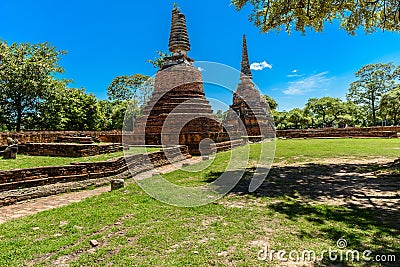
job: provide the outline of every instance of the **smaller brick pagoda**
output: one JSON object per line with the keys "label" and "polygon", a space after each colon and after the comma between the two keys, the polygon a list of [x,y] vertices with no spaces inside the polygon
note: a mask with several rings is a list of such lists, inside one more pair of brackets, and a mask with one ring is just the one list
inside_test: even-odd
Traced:
{"label": "smaller brick pagoda", "polygon": [[[273,121],[270,114],[268,105],[256,88],[252,80],[252,76],[248,54],[246,38],[244,34],[243,39],[243,43],[240,82],[238,85],[237,89],[233,96],[233,104],[231,105],[226,118],[224,121],[224,127],[228,132],[237,133],[238,135],[247,136],[249,139],[258,141],[267,138],[271,138],[275,137],[275,133]],[[239,118],[243,124],[238,123]],[[239,125],[244,125],[245,129],[244,129]]]}

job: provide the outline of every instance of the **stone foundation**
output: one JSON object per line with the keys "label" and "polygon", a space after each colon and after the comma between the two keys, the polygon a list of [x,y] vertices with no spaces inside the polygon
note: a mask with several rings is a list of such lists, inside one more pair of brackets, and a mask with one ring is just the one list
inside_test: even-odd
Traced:
{"label": "stone foundation", "polygon": [[80,157],[93,156],[103,154],[107,154],[119,151],[123,149],[121,144],[75,144],[53,143],[28,143],[19,146],[20,150],[20,153],[29,155],[34,156],[43,156],[66,157]]}
{"label": "stone foundation", "polygon": [[7,138],[10,137],[14,139],[18,139],[19,144],[30,143],[54,143],[58,139],[67,136],[79,136],[83,135],[92,137],[98,139],[102,142],[109,143],[122,143],[121,131],[118,130],[114,131],[35,131],[13,132],[0,132],[0,141],[3,145],[7,144]]}
{"label": "stone foundation", "polygon": [[332,128],[316,129],[294,130],[277,130],[277,137],[294,138],[327,138],[331,137],[342,138],[357,137],[361,137],[392,138],[396,138],[398,137],[397,133],[400,133],[400,126],[390,126],[386,127],[375,127],[357,128],[353,127],[345,128]]}
{"label": "stone foundation", "polygon": [[[75,131],[29,131],[17,133],[13,132],[0,132],[0,141],[4,148],[7,143],[7,137],[19,140],[19,144],[32,143],[53,143],[59,137],[69,135],[76,135],[83,134],[98,138],[103,142],[110,143],[122,143],[122,133],[119,129],[114,131],[102,131],[98,132],[94,131],[81,131],[83,132]],[[393,132],[400,133],[400,126],[387,126],[383,127],[375,127],[357,128],[353,127],[349,128],[334,128],[316,129],[294,130],[276,130],[277,137],[297,138],[306,137],[312,138],[313,137],[345,137],[352,136],[359,137],[357,136],[368,137],[383,137],[393,135],[393,133],[376,133],[379,132]]]}
{"label": "stone foundation", "polygon": [[217,153],[218,152],[230,150],[236,147],[244,145],[246,142],[242,139],[237,139],[235,140],[223,142],[220,142],[216,144]]}
{"label": "stone foundation", "polygon": [[[129,170],[138,173],[175,162],[183,160],[190,157],[187,147],[183,146],[167,148],[161,151],[145,154],[132,155],[102,162],[80,162],[65,166],[61,166],[41,167],[25,169],[19,169],[0,171],[0,192],[9,190],[39,186],[57,183],[63,183],[77,181],[82,181],[90,179],[97,179],[117,175]],[[168,154],[168,159],[165,155]]]}

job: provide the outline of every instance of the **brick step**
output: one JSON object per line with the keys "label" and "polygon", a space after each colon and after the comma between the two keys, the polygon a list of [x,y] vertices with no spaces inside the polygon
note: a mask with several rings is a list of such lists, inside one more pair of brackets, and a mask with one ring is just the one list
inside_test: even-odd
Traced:
{"label": "brick step", "polygon": [[116,175],[128,170],[128,166],[124,166],[124,167],[114,170],[102,172],[94,173],[88,173],[77,175],[60,176],[52,177],[41,178],[37,178],[26,180],[11,182],[0,184],[0,192],[15,189],[22,188],[26,188],[58,183],[74,182],[86,180],[93,179],[108,177]]}
{"label": "brick step", "polygon": [[42,178],[29,180],[19,181],[9,183],[1,184],[0,187],[0,192],[10,190],[21,188],[25,188],[41,186],[58,182],[64,183],[67,182],[80,181],[89,179],[89,175],[87,174],[83,174],[81,175],[77,175],[63,176],[47,178]]}
{"label": "brick step", "polygon": [[[58,166],[42,167],[27,169],[20,169],[0,171],[0,191],[29,187],[39,186],[47,184],[68,182],[107,177],[116,175],[124,172],[128,170],[128,166],[139,172],[152,168],[154,163],[158,167],[168,163],[163,151],[149,153],[148,156],[141,154],[127,156],[126,158],[122,157],[112,160],[101,162],[97,162],[73,163],[67,166]],[[183,147],[165,148],[172,162],[188,156],[187,152],[187,148]],[[183,150],[184,155],[179,154]]]}

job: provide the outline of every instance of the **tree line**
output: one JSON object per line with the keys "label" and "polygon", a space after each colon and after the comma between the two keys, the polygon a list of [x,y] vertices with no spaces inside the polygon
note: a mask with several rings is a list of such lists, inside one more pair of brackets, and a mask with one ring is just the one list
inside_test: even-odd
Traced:
{"label": "tree line", "polygon": [[277,129],[296,129],[313,128],[336,127],[345,127],[349,126],[358,127],[362,127],[384,125],[400,125],[400,86],[399,82],[400,74],[400,66],[396,66],[392,63],[378,63],[366,65],[356,72],[355,75],[358,79],[354,82],[350,84],[349,90],[346,96],[346,101],[336,98],[326,96],[321,98],[310,98],[303,109],[295,108],[289,111],[277,111],[277,102],[265,95],[266,100],[269,104],[274,118]]}
{"label": "tree line", "polygon": [[[151,95],[154,81],[148,76],[139,74],[115,77],[107,88],[108,100],[98,100],[92,93],[88,94],[84,88],[69,88],[70,80],[59,78],[60,74],[64,73],[64,69],[59,65],[59,59],[67,52],[58,50],[48,43],[33,44],[27,43],[11,44],[1,40],[0,45],[0,131],[40,130],[106,130],[123,129],[125,114],[132,118],[139,116]],[[333,97],[311,98],[303,109],[297,108],[287,111],[277,111],[278,103],[269,96],[264,96],[269,105],[278,129],[335,127],[385,125],[400,125],[400,119],[400,66],[396,66],[392,63],[378,63],[365,66],[355,73],[357,80],[350,85],[346,101]],[[149,61],[157,68],[161,64],[158,59]],[[217,115],[223,119],[223,111],[217,111]]]}
{"label": "tree line", "polygon": [[[98,100],[92,93],[88,94],[84,88],[68,88],[70,80],[58,78],[65,71],[59,64],[60,57],[66,54],[66,51],[61,51],[47,43],[32,44],[28,43],[16,43],[10,44],[0,40],[0,131],[40,130],[105,130],[122,129],[126,112],[129,106],[129,114],[137,117],[151,93],[151,85],[149,76],[137,74],[130,76],[120,76],[115,78],[107,89],[109,100]],[[147,80],[148,86],[143,86]]]}

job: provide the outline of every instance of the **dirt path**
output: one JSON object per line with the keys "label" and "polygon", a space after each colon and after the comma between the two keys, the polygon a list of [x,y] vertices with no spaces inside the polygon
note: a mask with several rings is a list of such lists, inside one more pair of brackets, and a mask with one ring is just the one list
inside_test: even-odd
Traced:
{"label": "dirt path", "polygon": [[56,195],[40,198],[35,199],[20,203],[0,208],[0,223],[3,223],[9,220],[34,214],[42,211],[60,207],[67,205],[71,203],[78,202],[88,197],[95,196],[101,194],[110,190],[109,186],[105,187],[101,187],[93,190],[88,190],[79,192],[75,192],[66,194]]}
{"label": "dirt path", "polygon": [[[254,194],[261,196],[276,197],[285,195],[295,198],[303,203],[314,202],[331,205],[356,206],[362,208],[371,208],[388,212],[397,212],[400,208],[400,189],[399,176],[388,175],[375,171],[392,163],[394,159],[379,158],[375,159],[336,159],[327,159],[311,162],[287,164],[274,164],[266,180]],[[236,187],[233,193],[247,193],[249,179]]]}

